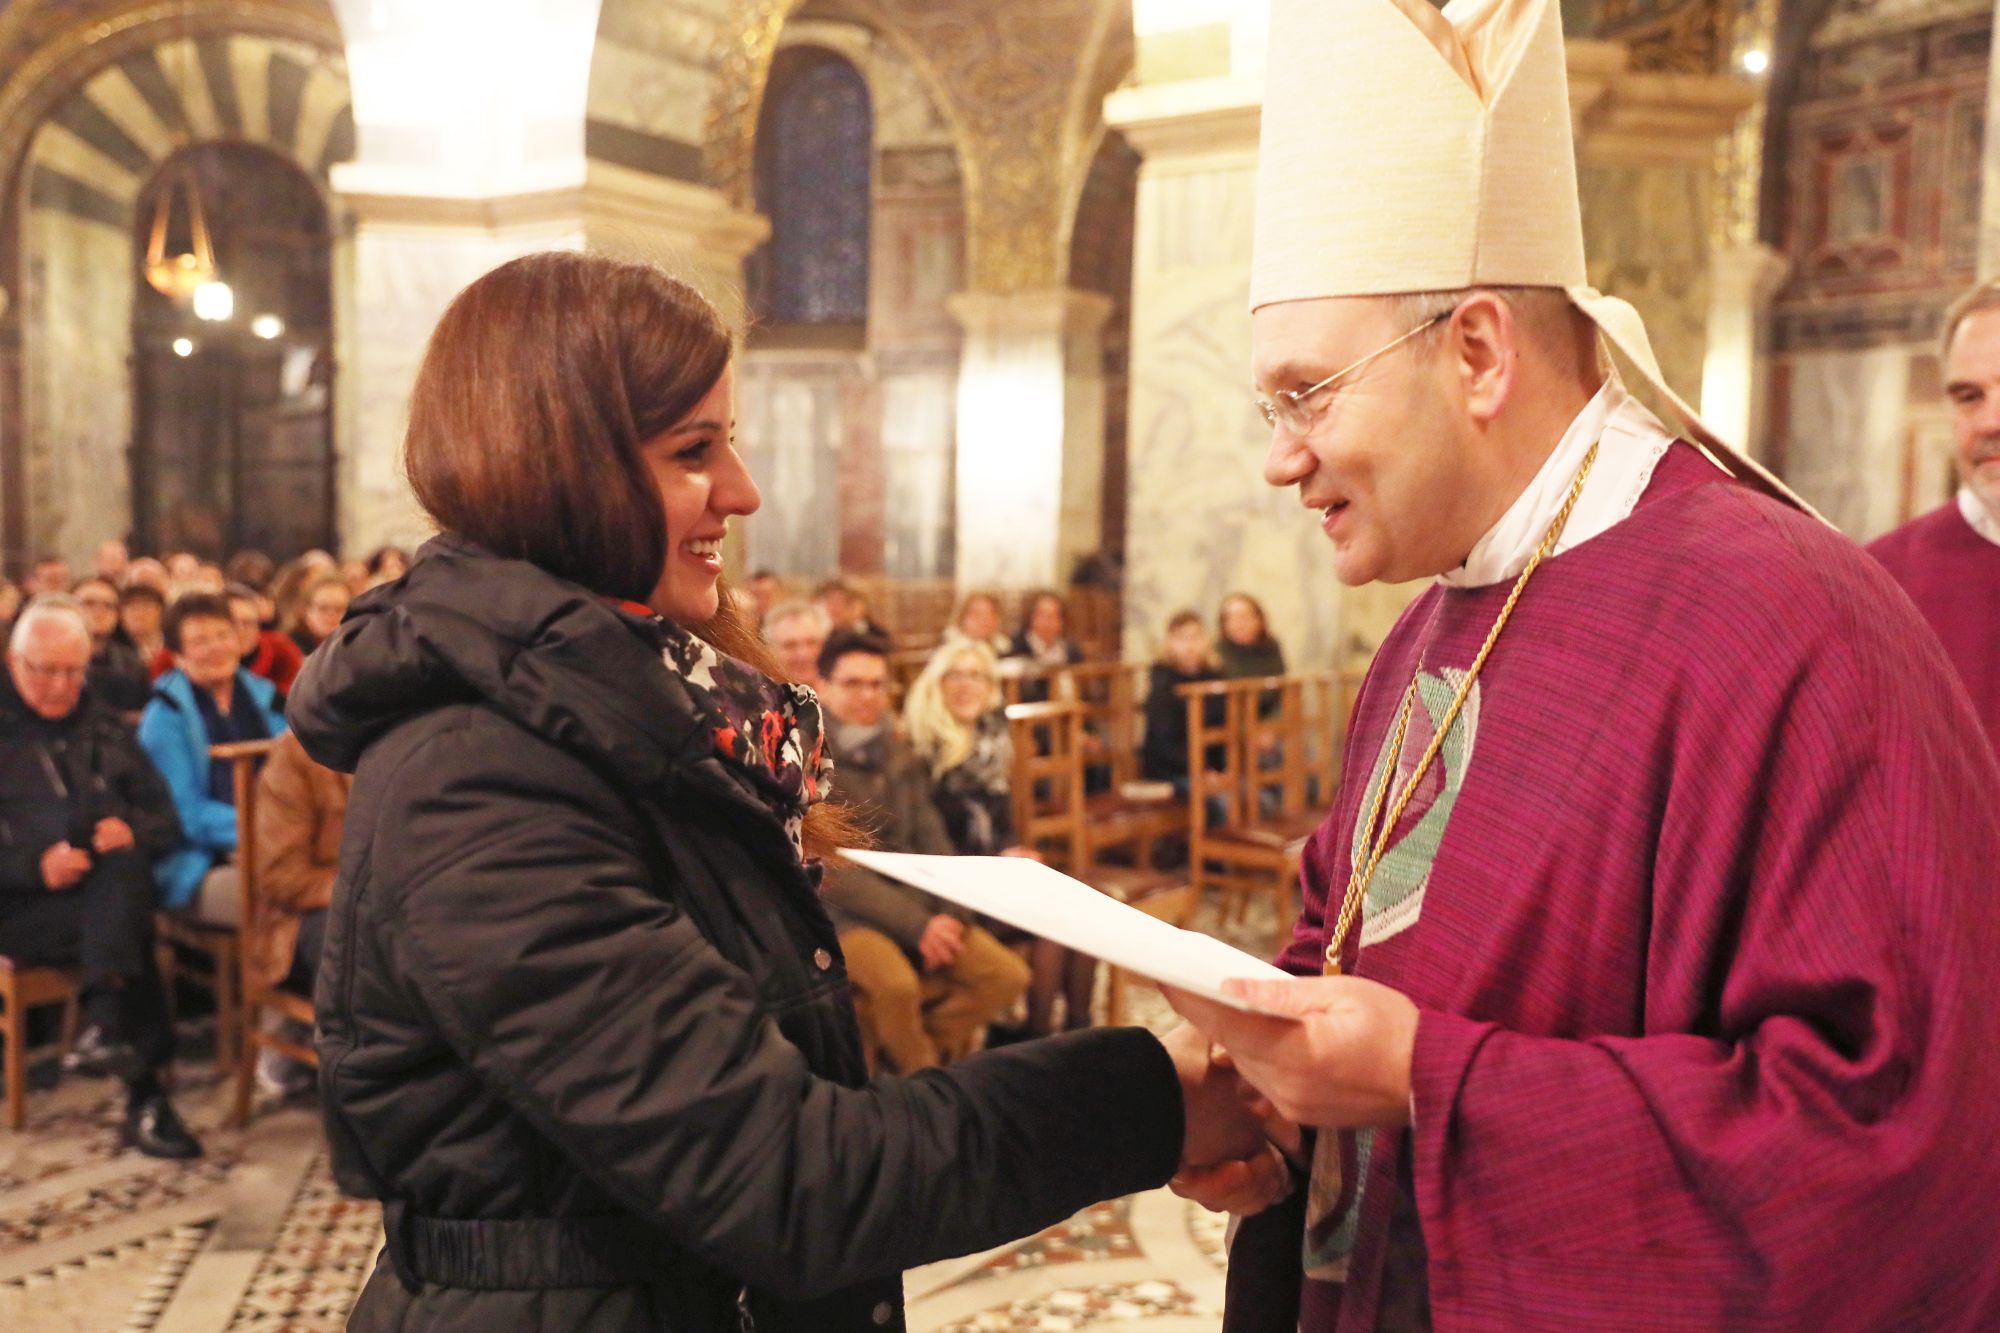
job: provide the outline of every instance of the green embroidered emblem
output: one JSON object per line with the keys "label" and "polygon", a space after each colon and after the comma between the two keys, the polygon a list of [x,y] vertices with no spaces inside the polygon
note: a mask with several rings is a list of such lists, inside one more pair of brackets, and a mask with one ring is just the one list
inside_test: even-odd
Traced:
{"label": "green embroidered emblem", "polygon": [[[1362,910],[1361,947],[1382,943],[1417,923],[1428,880],[1475,746],[1481,694],[1480,682],[1475,681],[1457,720],[1401,825],[1407,830],[1388,848],[1369,885]],[[1398,764],[1397,782],[1406,781],[1433,737],[1465,677],[1462,671],[1448,667],[1439,675],[1419,674],[1415,705]],[[1391,734],[1385,734],[1360,810],[1371,809],[1384,779]],[[1361,857],[1361,819],[1356,819],[1352,855]],[[1394,787],[1384,802],[1383,819],[1395,794]],[[1414,826],[1409,826],[1410,814],[1421,812]]]}

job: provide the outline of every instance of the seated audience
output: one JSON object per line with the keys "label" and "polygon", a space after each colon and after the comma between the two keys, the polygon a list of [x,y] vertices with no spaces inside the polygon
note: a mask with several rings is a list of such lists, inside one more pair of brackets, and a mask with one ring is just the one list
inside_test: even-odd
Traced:
{"label": "seated audience", "polygon": [[118,539],[109,539],[100,543],[93,556],[93,575],[117,588],[121,587],[131,563],[129,551],[125,542]]}
{"label": "seated audience", "polygon": [[67,561],[58,556],[42,556],[35,561],[28,576],[23,581],[23,592],[30,597],[54,593],[68,593],[72,586],[72,575]]}
{"label": "seated audience", "polygon": [[303,654],[309,654],[338,627],[352,599],[345,581],[338,574],[325,573],[306,584],[297,606],[295,621],[290,630],[290,637]]}
{"label": "seated audience", "polygon": [[162,905],[219,924],[235,925],[239,914],[234,867],[228,863],[237,848],[238,834],[231,767],[210,761],[210,745],[271,738],[286,730],[282,715],[273,711],[275,687],[241,668],[237,628],[226,598],[193,593],[176,601],[166,614],[165,637],[178,665],[157,681],[154,696],[142,715],[138,738],[167,784],[183,830],[184,843],[155,865]]}
{"label": "seated audience", "polygon": [[275,707],[280,711],[303,662],[303,653],[290,637],[263,626],[263,602],[253,588],[241,584],[230,584],[226,594],[232,619],[237,631],[241,665],[252,674],[270,682],[276,689]]}
{"label": "seated audience", "polygon": [[943,641],[947,643],[970,642],[985,646],[998,658],[1008,657],[1013,651],[1012,641],[1003,631],[1000,604],[993,594],[985,592],[972,592],[963,599],[944,632]]}
{"label": "seated audience", "polygon": [[166,600],[163,594],[149,582],[129,581],[119,597],[119,622],[121,631],[147,667],[150,678],[155,681],[172,667],[172,655],[165,645],[163,623]]}
{"label": "seated audience", "polygon": [[[1224,598],[1219,611],[1220,636],[1216,645],[1216,655],[1221,676],[1226,680],[1282,676],[1286,671],[1285,657],[1278,641],[1269,631],[1262,605],[1247,593],[1235,592]],[[1261,692],[1258,707],[1258,716],[1264,720],[1275,716],[1281,706],[1280,694],[1274,690]]]}
{"label": "seated audience", "polygon": [[275,623],[274,611],[268,591],[274,579],[276,568],[271,558],[263,552],[255,550],[243,550],[232,555],[223,567],[227,584],[240,585],[253,591],[259,600],[260,612],[267,627]]}
{"label": "seated audience", "polygon": [[787,679],[816,688],[820,686],[819,657],[832,629],[824,609],[813,603],[804,601],[782,602],[765,616],[761,626],[762,636],[776,654]]}
{"label": "seated audience", "polygon": [[120,1140],[150,1156],[186,1159],[202,1154],[166,1096],[160,1076],[172,1059],[173,1034],[155,956],[153,925],[155,887],[148,861],[175,847],[180,833],[169,793],[126,725],[84,690],[92,644],[81,606],[60,596],[31,604],[16,623],[9,642],[8,669],[0,683],[0,953],[26,964],[74,965],[82,973],[84,1030],[63,1063],[73,1072],[120,1078],[127,1086],[127,1105]]}
{"label": "seated audience", "polygon": [[[834,864],[826,872],[821,895],[839,933],[866,1050],[883,1054],[896,1072],[906,1074],[964,1056],[974,1049],[984,1026],[1018,1001],[1030,981],[1029,966],[985,930],[930,895],[851,864]],[[887,850],[946,855],[954,850],[936,806],[934,785],[925,765],[894,732],[888,710],[888,665],[879,642],[864,634],[835,632],[821,654],[820,673],[836,769],[834,793]]]}
{"label": "seated audience", "polygon": [[[1011,784],[1013,755],[994,653],[978,642],[962,641],[941,646],[911,687],[904,708],[904,735],[913,752],[928,765],[934,786],[933,798],[955,852],[969,855],[1035,854],[1015,843]],[[1063,1031],[1089,1026],[1097,967],[1095,958],[1001,923],[983,923],[1002,942],[1027,952],[1032,975],[1028,993],[1027,1033],[1034,1036],[1057,1032],[1056,999],[1064,1000]]]}
{"label": "seated audience", "polygon": [[1030,594],[1024,602],[1021,627],[1010,642],[1005,658],[1005,669],[1032,674],[1021,682],[1018,697],[1023,702],[1035,703],[1047,701],[1051,692],[1046,674],[1083,660],[1082,649],[1066,634],[1066,606],[1060,594],[1045,590]]}
{"label": "seated audience", "polygon": [[843,580],[833,579],[822,582],[814,591],[814,600],[827,615],[832,631],[857,633],[876,639],[886,652],[892,639],[886,629],[872,621],[867,597],[855,586]]}
{"label": "seated audience", "polygon": [[1084,655],[1079,645],[1067,635],[1066,605],[1061,595],[1049,589],[1032,593],[1025,604],[1020,628],[1011,642],[1010,655],[1040,667],[1055,668],[1082,662]]}
{"label": "seated audience", "polygon": [[151,557],[140,557],[130,561],[121,584],[121,591],[134,587],[149,587],[159,594],[163,606],[172,584],[163,562]]}
{"label": "seated audience", "polygon": [[128,721],[134,721],[152,693],[152,676],[148,664],[121,627],[121,597],[111,582],[94,576],[80,583],[74,594],[86,618],[92,638],[92,652],[87,685],[93,698]]}
{"label": "seated audience", "polygon": [[310,998],[316,978],[320,942],[339,859],[340,844],[352,774],[338,773],[313,762],[293,735],[285,733],[260,772],[256,809],[258,890],[263,901],[273,910],[257,938],[243,941],[247,970],[261,985],[286,987]]}
{"label": "seated audience", "polygon": [[[256,806],[256,883],[262,907],[242,941],[246,979],[251,985],[282,988],[312,998],[353,776],[328,769],[312,761],[289,731],[280,741],[261,771]],[[312,1087],[312,1069],[270,1049],[260,1053],[258,1081],[277,1096]],[[291,1032],[294,1041],[310,1042],[310,1031]]]}
{"label": "seated audience", "polygon": [[175,588],[190,584],[195,580],[202,566],[201,558],[189,551],[182,550],[168,553],[163,563],[171,585]]}
{"label": "seated audience", "polygon": [[[1142,776],[1153,781],[1171,781],[1177,794],[1185,797],[1189,791],[1187,704],[1176,692],[1178,686],[1221,679],[1211,659],[1208,638],[1199,614],[1185,609],[1169,619],[1164,657],[1151,668],[1148,693],[1144,706],[1145,733],[1140,754]],[[1221,723],[1224,703],[1218,698],[1206,701],[1203,714],[1209,726]],[[1219,754],[1209,762],[1220,763]]]}
{"label": "seated audience", "polygon": [[751,575],[744,586],[748,599],[748,613],[752,623],[760,625],[775,607],[785,600],[783,582],[770,570],[758,570]]}
{"label": "seated audience", "polygon": [[385,545],[374,551],[365,562],[367,577],[366,586],[372,588],[401,578],[408,572],[410,561],[409,553],[399,546]]}
{"label": "seated audience", "polygon": [[302,612],[307,589],[326,576],[338,576],[338,567],[332,557],[321,551],[310,551],[279,566],[270,583],[270,594],[280,630],[289,634],[296,630]]}

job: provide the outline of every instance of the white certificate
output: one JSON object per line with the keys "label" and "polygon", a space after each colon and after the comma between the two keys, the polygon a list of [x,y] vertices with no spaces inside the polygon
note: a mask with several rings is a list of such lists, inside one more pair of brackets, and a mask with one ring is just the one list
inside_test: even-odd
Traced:
{"label": "white certificate", "polygon": [[942,856],[845,849],[839,854],[855,863],[969,909],[1176,988],[1248,1012],[1267,1012],[1221,990],[1227,979],[1287,979],[1289,973],[1212,937],[1179,928],[1138,910],[1040,862],[1020,857]]}

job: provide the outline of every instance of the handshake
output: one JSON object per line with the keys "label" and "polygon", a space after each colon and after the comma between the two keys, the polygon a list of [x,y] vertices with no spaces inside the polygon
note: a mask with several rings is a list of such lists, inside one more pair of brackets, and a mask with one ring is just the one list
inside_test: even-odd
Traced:
{"label": "handshake", "polygon": [[1413,1002],[1393,989],[1362,978],[1337,976],[1229,983],[1230,991],[1287,1017],[1246,1012],[1168,988],[1166,998],[1188,1022],[1163,1039],[1180,1077],[1186,1120],[1181,1169],[1170,1184],[1176,1192],[1215,1211],[1252,1215],[1283,1199],[1291,1188],[1291,1168],[1307,1166],[1301,1154],[1302,1128],[1341,1129],[1405,1126],[1412,1116],[1411,1070],[1419,1012]]}

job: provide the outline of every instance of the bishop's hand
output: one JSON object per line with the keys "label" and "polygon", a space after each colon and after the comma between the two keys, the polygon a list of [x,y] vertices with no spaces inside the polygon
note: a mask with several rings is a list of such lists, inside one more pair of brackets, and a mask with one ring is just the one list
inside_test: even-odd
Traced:
{"label": "bishop's hand", "polygon": [[1412,1000],[1389,987],[1361,978],[1339,976],[1262,981],[1231,980],[1228,992],[1292,1018],[1245,1012],[1187,993],[1163,987],[1170,1004],[1209,1039],[1225,1049],[1242,1077],[1267,1098],[1279,1116],[1298,1125],[1342,1129],[1403,1126],[1410,1122],[1411,1070],[1419,1012]]}

